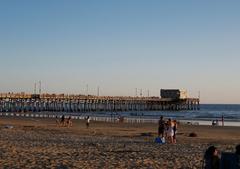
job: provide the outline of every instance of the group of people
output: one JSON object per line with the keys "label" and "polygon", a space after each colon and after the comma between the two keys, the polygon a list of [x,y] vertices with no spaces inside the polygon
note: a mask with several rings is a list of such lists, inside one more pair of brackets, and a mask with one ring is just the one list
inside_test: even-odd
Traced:
{"label": "group of people", "polygon": [[172,120],[169,118],[166,122],[163,118],[163,116],[161,116],[158,123],[158,137],[162,137],[162,139],[165,139],[166,138],[169,143],[176,143],[176,139],[177,127],[177,122],[176,120]]}
{"label": "group of people", "polygon": [[[58,116],[56,116],[56,125],[59,127],[72,127],[72,125],[73,125],[71,116],[69,116],[66,120],[65,115],[62,115],[60,120],[59,118],[58,120]],[[88,116],[85,118],[86,122],[86,128],[89,128],[90,122],[90,117]]]}
{"label": "group of people", "polygon": [[206,169],[240,169],[240,145],[239,143],[236,147],[236,152],[234,153],[222,153],[221,158],[218,156],[220,156],[219,152],[215,146],[212,146],[208,147],[204,155],[204,164],[203,168]]}
{"label": "group of people", "polygon": [[212,126],[217,126],[221,125],[224,126],[224,116],[222,115],[221,119],[212,120]]}
{"label": "group of people", "polygon": [[72,127],[73,123],[72,122],[71,116],[70,116],[66,119],[64,115],[62,115],[61,119],[58,119],[58,116],[56,116],[56,125],[59,127]]}

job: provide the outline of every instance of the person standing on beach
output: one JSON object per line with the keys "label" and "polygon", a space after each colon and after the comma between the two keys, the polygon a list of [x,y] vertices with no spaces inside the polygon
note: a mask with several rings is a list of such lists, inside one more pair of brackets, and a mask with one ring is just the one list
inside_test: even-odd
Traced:
{"label": "person standing on beach", "polygon": [[65,117],[66,116],[62,115],[60,123],[60,125],[64,127],[65,125]]}
{"label": "person standing on beach", "polygon": [[58,116],[55,117],[56,121],[56,126],[59,127],[60,126],[60,122],[59,121]]}
{"label": "person standing on beach", "polygon": [[86,122],[86,127],[89,128],[90,121],[90,117],[88,116],[87,115]]}
{"label": "person standing on beach", "polygon": [[165,123],[164,119],[163,121],[163,116],[161,116],[158,123],[158,136],[159,138],[161,134],[162,139],[164,137]]}
{"label": "person standing on beach", "polygon": [[224,126],[224,116],[222,114],[222,126]]}
{"label": "person standing on beach", "polygon": [[168,139],[170,143],[173,143],[173,138],[174,134],[173,127],[173,123],[171,119],[168,119],[168,132],[167,130],[168,135]]}
{"label": "person standing on beach", "polygon": [[177,127],[177,121],[175,119],[173,122],[173,143],[176,143],[176,139]]}

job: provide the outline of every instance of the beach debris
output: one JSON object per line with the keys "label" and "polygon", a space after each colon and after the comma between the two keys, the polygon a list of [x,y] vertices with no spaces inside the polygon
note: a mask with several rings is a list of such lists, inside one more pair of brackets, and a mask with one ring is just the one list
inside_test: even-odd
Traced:
{"label": "beach debris", "polygon": [[161,137],[156,137],[154,141],[155,143],[159,143],[162,144],[166,143],[165,140],[165,138],[164,137],[160,138]]}
{"label": "beach debris", "polygon": [[31,125],[25,125],[22,127],[27,128],[33,128],[35,126]]}
{"label": "beach debris", "polygon": [[5,125],[4,128],[7,129],[12,129],[14,127],[11,125]]}
{"label": "beach debris", "polygon": [[189,135],[189,137],[197,137],[197,134],[195,132],[191,132]]}

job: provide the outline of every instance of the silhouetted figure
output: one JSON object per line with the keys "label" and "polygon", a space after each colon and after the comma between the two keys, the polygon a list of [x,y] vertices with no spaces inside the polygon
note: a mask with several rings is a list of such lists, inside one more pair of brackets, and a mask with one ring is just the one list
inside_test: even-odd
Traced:
{"label": "silhouetted figure", "polygon": [[71,116],[69,116],[69,118],[67,120],[67,125],[68,127],[72,127],[72,123]]}
{"label": "silhouetted figure", "polygon": [[237,163],[237,167],[240,169],[240,145],[239,143],[236,147]]}
{"label": "silhouetted figure", "polygon": [[206,151],[204,155],[205,162],[205,166],[204,169],[219,169],[220,167],[220,160],[218,154],[217,148],[214,146],[210,146]]}
{"label": "silhouetted figure", "polygon": [[240,144],[236,146],[236,151],[235,153],[227,152],[222,152],[221,156],[220,169],[240,169]]}
{"label": "silhouetted figure", "polygon": [[66,116],[62,115],[60,123],[61,126],[65,126],[65,117]]}
{"label": "silhouetted figure", "polygon": [[173,143],[176,143],[176,139],[177,127],[177,121],[175,119],[173,122]]}
{"label": "silhouetted figure", "polygon": [[164,119],[163,121],[163,116],[161,116],[158,123],[158,136],[159,138],[161,134],[161,137],[164,137],[165,123]]}

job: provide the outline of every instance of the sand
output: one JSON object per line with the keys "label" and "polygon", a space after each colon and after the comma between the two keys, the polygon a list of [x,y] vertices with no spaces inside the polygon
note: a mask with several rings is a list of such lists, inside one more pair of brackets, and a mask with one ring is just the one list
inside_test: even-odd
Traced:
{"label": "sand", "polygon": [[[27,118],[22,118],[0,117],[0,168],[57,168],[61,169],[74,168],[115,168],[164,168],[168,169],[175,168],[180,168],[184,169],[191,168],[201,168],[204,152],[209,145],[214,145],[218,147],[219,151],[225,151],[234,152],[235,146],[240,143],[240,127],[204,126],[197,126],[179,125],[176,144],[158,144],[153,142],[157,134],[157,124],[137,124],[115,123],[107,123],[91,121],[89,129],[87,129],[84,121],[80,120],[73,121],[73,127],[57,127],[55,123],[55,119]],[[197,133],[197,137],[193,138],[188,135],[192,132]],[[13,126],[13,128],[5,128],[6,125]]]}

